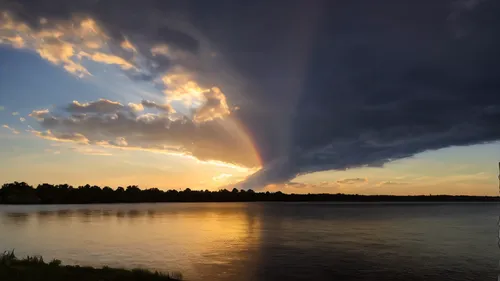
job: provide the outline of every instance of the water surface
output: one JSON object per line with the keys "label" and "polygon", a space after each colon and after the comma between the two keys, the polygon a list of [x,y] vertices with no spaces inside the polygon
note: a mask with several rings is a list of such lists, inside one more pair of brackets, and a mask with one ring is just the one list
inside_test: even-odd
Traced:
{"label": "water surface", "polygon": [[497,219],[500,209],[495,203],[250,203],[163,203],[151,204],[13,206],[0,205],[0,250],[15,249],[18,255],[39,254],[48,259],[59,258],[65,263],[96,266],[141,267],[166,271],[180,271],[186,280],[229,280],[445,280],[496,280],[496,269],[500,252],[497,247]]}

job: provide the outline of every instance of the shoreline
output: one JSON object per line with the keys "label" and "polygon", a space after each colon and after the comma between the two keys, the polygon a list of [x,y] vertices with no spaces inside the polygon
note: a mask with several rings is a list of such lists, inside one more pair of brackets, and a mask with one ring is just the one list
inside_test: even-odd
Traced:
{"label": "shoreline", "polygon": [[17,205],[42,205],[65,204],[103,204],[126,203],[147,203],[222,202],[500,202],[500,196],[472,195],[448,195],[444,194],[428,195],[370,195],[335,193],[302,194],[262,191],[246,190],[233,188],[232,190],[222,189],[216,191],[202,190],[193,190],[189,188],[182,190],[162,190],[155,188],[141,189],[137,186],[118,187],[114,189],[107,186],[103,187],[89,185],[74,187],[67,184],[40,184],[35,187],[23,182],[4,183],[0,188],[0,204]]}
{"label": "shoreline", "polygon": [[20,259],[16,257],[14,251],[7,251],[0,254],[0,280],[5,281],[23,281],[40,280],[63,281],[69,280],[78,281],[112,281],[116,280],[125,281],[181,281],[183,276],[179,273],[166,273],[138,268],[134,269],[112,268],[105,266],[99,268],[87,266],[69,265],[63,265],[60,260],[55,259],[49,262],[45,262],[41,256],[30,256]]}
{"label": "shoreline", "polygon": [[159,202],[103,202],[81,203],[0,203],[0,206],[75,206],[98,205],[140,205],[163,204],[195,204],[200,203],[204,204],[208,203],[213,204],[250,203],[275,203],[279,204],[284,203],[301,203],[306,204],[311,203],[322,204],[335,203],[339,205],[362,204],[481,204],[496,204],[500,203],[500,197],[495,200],[441,200],[443,201],[435,200],[393,200],[380,201],[360,200],[345,201],[339,200],[309,201],[305,200],[301,201],[181,201]]}

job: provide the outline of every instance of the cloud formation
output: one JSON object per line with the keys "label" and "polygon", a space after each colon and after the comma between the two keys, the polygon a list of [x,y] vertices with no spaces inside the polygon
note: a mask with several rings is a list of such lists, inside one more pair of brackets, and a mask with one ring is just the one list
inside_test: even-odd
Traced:
{"label": "cloud formation", "polygon": [[405,182],[389,181],[383,181],[376,184],[377,187],[386,186],[396,186],[405,185],[409,184]]}
{"label": "cloud formation", "polygon": [[[199,47],[200,42],[187,33],[170,28],[167,24],[150,28],[160,29],[161,34],[146,33],[129,25],[130,30],[126,31],[115,25],[117,23],[101,17],[98,10],[79,10],[80,3],[76,3],[74,7],[58,1],[42,4],[42,6],[8,2],[0,3],[0,44],[7,44],[14,48],[29,49],[39,54],[41,58],[60,66],[70,73],[82,78],[94,75],[89,70],[90,63],[118,66],[131,80],[146,80],[153,83],[167,96],[169,101],[184,101],[186,107],[200,116],[198,120],[206,120],[223,117],[229,113],[224,94],[209,76],[216,75],[213,70],[214,66],[207,65],[204,58],[209,51],[202,52]],[[45,11],[51,14],[51,7],[65,6],[68,10],[61,14],[45,15]],[[156,105],[157,110],[173,111],[169,105]],[[104,101],[97,101],[97,104],[87,106],[107,106]],[[136,111],[141,111],[140,105],[131,104]],[[73,107],[76,111],[80,105],[75,104]],[[137,43],[131,38],[136,38]]]}
{"label": "cloud formation", "polygon": [[70,149],[75,152],[85,155],[104,156],[110,156],[113,154],[109,152],[101,149],[97,149],[89,147],[84,147],[78,146],[76,147],[71,147]]}
{"label": "cloud formation", "polygon": [[[104,99],[100,99],[100,100],[88,103],[81,103],[77,101],[73,101],[71,104],[66,107],[66,111],[70,113],[91,113],[106,114],[113,113],[119,110],[123,109],[124,106],[118,102],[116,102]],[[39,113],[33,112],[31,113],[35,115]]]}
{"label": "cloud formation", "polygon": [[21,133],[17,130],[5,124],[3,125],[2,126],[2,127],[9,130],[14,134],[18,134]]}
{"label": "cloud formation", "polygon": [[368,182],[369,181],[365,178],[350,178],[346,179],[338,180],[336,182],[339,184],[356,184]]}
{"label": "cloud formation", "polygon": [[175,111],[170,104],[159,104],[153,101],[146,100],[142,100],[141,103],[141,105],[145,108],[151,108],[156,109],[162,112],[169,113],[175,113]]}
{"label": "cloud formation", "polygon": [[29,115],[37,120],[43,131],[30,130],[35,136],[50,140],[124,149],[136,149],[193,156],[202,161],[218,161],[244,167],[255,168],[260,165],[258,157],[246,135],[241,133],[230,119],[222,119],[206,120],[202,123],[196,122],[184,116],[174,116],[168,107],[151,102],[143,101],[144,107],[153,107],[161,110],[157,113],[146,113],[139,115],[129,106],[124,106],[117,102],[102,99],[94,102],[82,103],[75,101],[67,106],[63,107],[65,111],[56,116],[47,110],[36,110]]}
{"label": "cloud formation", "polygon": [[219,88],[213,87],[213,88],[205,92],[204,95],[206,102],[200,107],[196,111],[194,116],[194,120],[198,122],[203,122],[212,120],[216,118],[223,118],[231,113],[226,101],[226,98]]}
{"label": "cloud formation", "polygon": [[[92,103],[73,105],[74,109],[85,112],[66,112],[61,116],[51,112],[33,112],[43,129],[53,134],[80,133],[92,143],[103,142],[110,143],[123,136],[129,147],[181,152],[199,158],[249,165],[246,148],[256,146],[264,168],[240,183],[243,188],[258,188],[290,181],[298,175],[325,170],[340,170],[359,167],[380,167],[389,162],[429,150],[489,142],[500,140],[500,102],[497,66],[500,62],[500,38],[496,35],[500,27],[500,1],[466,1],[457,8],[455,0],[433,1],[389,0],[382,3],[366,0],[344,1],[292,1],[286,5],[259,0],[239,6],[237,1],[173,1],[77,1],[49,0],[7,2],[1,2],[0,41],[15,48],[30,48],[45,59],[79,76],[91,76],[84,62],[114,65],[132,79],[152,81],[166,95],[168,102],[181,101],[193,110],[191,116],[175,119],[169,114],[151,113],[137,114],[146,109],[161,109],[146,102],[116,106],[117,111],[100,109],[89,111]],[[252,139],[253,144],[241,146],[231,130],[242,131]],[[456,37],[456,26],[466,27],[467,32]],[[238,111],[230,112],[237,105]]]}
{"label": "cloud formation", "polygon": [[83,134],[75,132],[58,132],[54,133],[50,130],[42,131],[29,130],[29,133],[30,132],[36,136],[44,139],[62,142],[73,142],[83,144],[87,144],[90,142],[89,141]]}

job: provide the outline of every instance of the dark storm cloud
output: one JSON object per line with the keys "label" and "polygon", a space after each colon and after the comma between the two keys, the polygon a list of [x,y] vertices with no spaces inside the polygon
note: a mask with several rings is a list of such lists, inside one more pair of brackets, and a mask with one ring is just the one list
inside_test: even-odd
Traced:
{"label": "dark storm cloud", "polygon": [[[323,16],[324,21],[319,25],[308,63],[308,72],[300,90],[300,97],[291,107],[287,133],[291,143],[279,156],[273,151],[280,151],[279,143],[264,141],[265,145],[272,144],[263,156],[269,166],[248,179],[242,186],[248,186],[291,180],[295,175],[330,169],[340,170],[364,166],[379,167],[392,160],[408,157],[423,151],[459,145],[469,145],[498,140],[500,136],[500,113],[494,109],[499,105],[500,76],[496,66],[500,61],[499,49],[500,42],[496,34],[500,27],[496,13],[500,12],[499,1],[483,1],[472,9],[462,10],[459,17],[451,20],[447,17],[454,12],[452,3],[429,1],[384,1],[383,5],[366,1],[350,1],[349,4],[328,4],[332,5]],[[264,97],[258,97],[277,111],[271,117],[286,111],[287,92],[274,93],[274,99],[281,100],[284,105]],[[455,27],[466,25],[467,33],[456,36]],[[257,122],[251,124],[253,132],[265,132]]]}
{"label": "dark storm cloud", "polygon": [[[289,181],[299,174],[331,169],[339,170],[365,166],[379,167],[392,160],[408,157],[423,151],[459,145],[471,145],[500,139],[500,80],[498,66],[500,62],[500,39],[497,35],[500,28],[500,1],[424,1],[396,0],[374,1],[364,0],[342,1],[209,1],[82,1],[43,0],[31,1],[2,2],[1,6],[36,27],[41,17],[65,19],[76,13],[88,14],[94,18],[119,42],[128,37],[144,55],[153,45],[167,43],[190,54],[198,54],[208,42],[216,47],[218,56],[230,68],[215,75],[230,104],[241,108],[233,114],[247,127],[260,152],[264,167],[241,185],[255,188],[266,184]],[[143,78],[154,78],[155,66],[166,70],[172,62],[171,58],[150,54],[150,67],[152,74],[143,74]],[[202,65],[189,59],[183,64],[195,73],[208,72]],[[232,77],[241,77],[239,95],[230,90]]]}

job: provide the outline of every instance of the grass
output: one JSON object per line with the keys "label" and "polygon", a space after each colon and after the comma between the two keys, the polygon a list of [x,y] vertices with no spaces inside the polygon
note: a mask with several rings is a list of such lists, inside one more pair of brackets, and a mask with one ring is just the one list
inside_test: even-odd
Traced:
{"label": "grass", "polygon": [[56,259],[46,263],[41,256],[28,256],[23,259],[18,259],[15,255],[14,251],[7,251],[0,255],[0,281],[65,281],[69,280],[74,281],[165,281],[182,280],[182,274],[167,274],[155,271],[154,272],[143,269],[134,269],[130,270],[105,267],[100,268],[62,265],[61,261]]}

